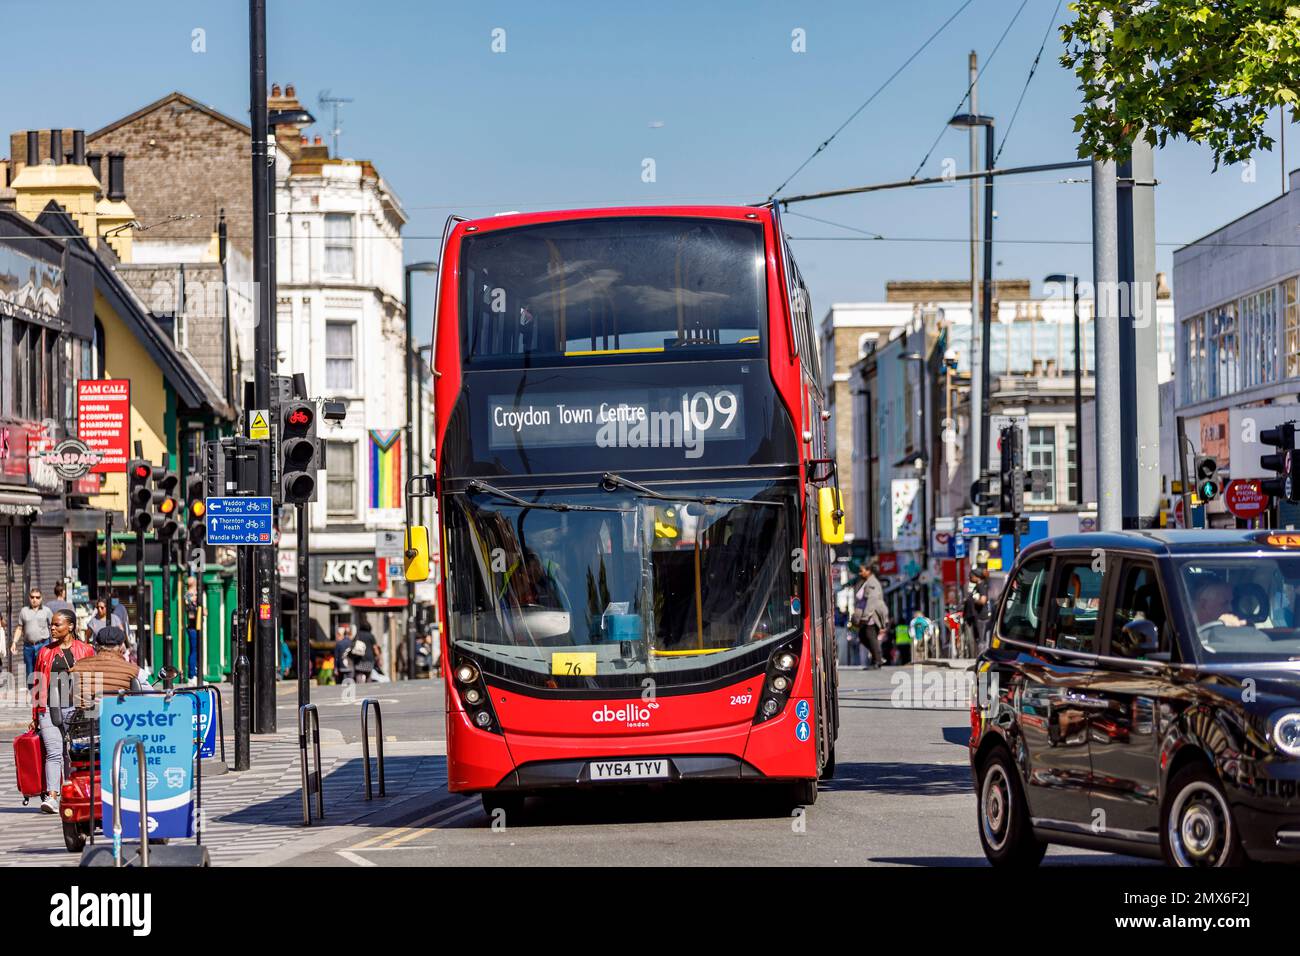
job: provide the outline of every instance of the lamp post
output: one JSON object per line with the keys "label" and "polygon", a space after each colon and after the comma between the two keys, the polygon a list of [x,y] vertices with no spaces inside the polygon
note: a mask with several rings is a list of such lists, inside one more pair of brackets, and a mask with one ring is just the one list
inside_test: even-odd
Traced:
{"label": "lamp post", "polygon": [[[414,443],[413,424],[414,420],[412,380],[414,376],[414,361],[416,354],[412,339],[412,313],[411,276],[413,272],[437,273],[439,263],[430,261],[405,264],[404,269],[405,351],[406,444],[405,457],[405,474],[407,481],[412,477],[414,469]],[[407,679],[416,679],[416,643],[415,584],[407,580],[406,637],[408,654]],[[405,485],[401,491],[405,502],[406,490]]]}
{"label": "lamp post", "polygon": [[[989,394],[989,379],[992,285],[992,259],[994,179],[991,168],[993,162],[995,142],[994,120],[992,116],[977,114],[957,114],[949,121],[949,125],[964,128],[983,126],[985,130],[985,178],[983,246],[983,273],[980,329],[981,337],[979,352],[972,355],[971,415],[974,420],[978,416],[977,447],[972,469],[977,480],[988,467],[988,433],[990,409]],[[978,370],[974,367],[978,356]]]}
{"label": "lamp post", "polygon": [[1048,275],[1045,279],[1045,283],[1054,283],[1064,286],[1067,280],[1072,280],[1073,302],[1074,396],[1075,442],[1076,502],[1081,508],[1084,503],[1081,454],[1082,431],[1081,352],[1081,332],[1079,282],[1077,275],[1068,276],[1060,273]]}

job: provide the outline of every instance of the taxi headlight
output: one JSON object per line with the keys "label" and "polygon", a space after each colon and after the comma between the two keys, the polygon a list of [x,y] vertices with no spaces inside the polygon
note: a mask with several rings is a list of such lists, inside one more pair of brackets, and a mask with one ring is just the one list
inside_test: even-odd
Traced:
{"label": "taxi headlight", "polygon": [[1284,753],[1293,757],[1300,757],[1300,712],[1287,712],[1280,715],[1273,724],[1272,735],[1275,746]]}

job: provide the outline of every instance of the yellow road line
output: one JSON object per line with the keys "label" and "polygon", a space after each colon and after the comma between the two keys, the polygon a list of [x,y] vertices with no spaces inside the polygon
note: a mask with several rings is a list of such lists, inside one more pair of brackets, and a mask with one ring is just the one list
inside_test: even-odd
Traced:
{"label": "yellow road line", "polygon": [[347,848],[353,851],[367,848],[411,831],[420,832],[417,828],[446,816],[456,811],[465,809],[474,801],[470,800],[464,800],[416,820],[406,826],[394,828],[367,839]]}

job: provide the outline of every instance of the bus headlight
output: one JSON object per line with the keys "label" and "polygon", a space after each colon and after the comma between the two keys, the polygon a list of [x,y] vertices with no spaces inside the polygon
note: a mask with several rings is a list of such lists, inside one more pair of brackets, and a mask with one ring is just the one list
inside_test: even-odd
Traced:
{"label": "bus headlight", "polygon": [[488,728],[491,724],[492,720],[491,714],[486,710],[479,710],[474,716],[474,721],[477,726],[484,729]]}
{"label": "bus headlight", "polygon": [[764,702],[761,709],[764,717],[769,718],[775,715],[780,710],[780,704],[775,698],[767,698]]}
{"label": "bus headlight", "polygon": [[470,687],[463,692],[463,697],[466,703],[472,705],[476,705],[480,703],[482,699],[482,693],[475,687]]}
{"label": "bus headlight", "polygon": [[455,673],[457,679],[460,683],[468,685],[476,682],[479,675],[478,669],[472,664],[467,662],[460,664],[457,668]]}
{"label": "bus headlight", "polygon": [[1272,735],[1275,746],[1281,751],[1289,756],[1300,757],[1300,712],[1286,712],[1279,716],[1273,724]]}
{"label": "bus headlight", "polygon": [[774,691],[778,693],[784,693],[789,686],[789,679],[783,675],[777,675],[771,679],[771,686]]}
{"label": "bus headlight", "polygon": [[787,652],[782,654],[777,657],[774,663],[777,669],[783,671],[788,672],[793,669],[797,661],[794,655]]}

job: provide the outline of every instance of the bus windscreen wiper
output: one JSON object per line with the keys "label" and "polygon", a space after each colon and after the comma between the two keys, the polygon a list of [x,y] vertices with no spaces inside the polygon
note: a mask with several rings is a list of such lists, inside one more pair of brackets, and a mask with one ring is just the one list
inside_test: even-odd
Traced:
{"label": "bus windscreen wiper", "polygon": [[698,496],[661,493],[615,473],[605,473],[601,480],[601,487],[609,493],[620,487],[631,489],[643,496],[668,501],[679,501],[692,502],[709,505],[720,504],[746,504],[770,506],[781,508],[785,506],[779,501],[713,496]]}
{"label": "bus windscreen wiper", "polygon": [[532,509],[543,509],[561,512],[577,511],[586,512],[607,512],[626,513],[632,509],[559,502],[531,502],[479,480],[473,480],[466,485],[469,492],[484,492],[523,508]]}

